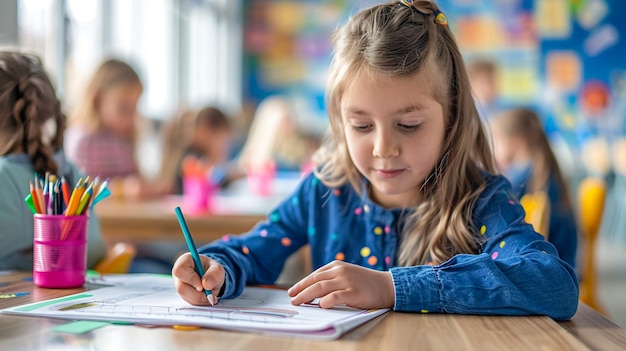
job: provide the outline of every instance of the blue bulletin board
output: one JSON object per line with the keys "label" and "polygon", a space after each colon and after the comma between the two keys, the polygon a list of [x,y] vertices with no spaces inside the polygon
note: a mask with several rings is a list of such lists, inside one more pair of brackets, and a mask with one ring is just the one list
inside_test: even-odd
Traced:
{"label": "blue bulletin board", "polygon": [[465,57],[470,60],[477,56],[488,57],[500,65],[500,105],[506,107],[523,105],[535,107],[545,120],[546,131],[550,134],[557,133],[575,147],[590,137],[600,136],[610,140],[626,134],[626,22],[623,17],[626,12],[626,1],[616,0],[438,0],[440,5],[446,13]]}
{"label": "blue bulletin board", "polygon": [[299,0],[295,1],[275,0],[244,0],[244,62],[243,73],[244,101],[255,107],[265,98],[274,95],[280,95],[289,99],[298,107],[299,112],[308,114],[303,118],[326,120],[324,97],[326,78],[331,56],[331,38],[333,31],[359,9],[379,2],[378,1],[350,0]]}
{"label": "blue bulletin board", "polygon": [[[572,145],[578,145],[590,136],[599,135],[626,134],[626,23],[626,1],[620,0],[438,0],[447,17],[467,62],[479,56],[490,58],[500,66],[500,108],[523,105],[535,107],[545,120],[547,133],[559,133]],[[300,103],[301,110],[309,112],[311,118],[325,118],[324,95],[327,68],[330,62],[332,32],[352,14],[379,1],[335,0],[245,0],[244,55],[244,100],[255,107],[262,99],[278,93]]]}

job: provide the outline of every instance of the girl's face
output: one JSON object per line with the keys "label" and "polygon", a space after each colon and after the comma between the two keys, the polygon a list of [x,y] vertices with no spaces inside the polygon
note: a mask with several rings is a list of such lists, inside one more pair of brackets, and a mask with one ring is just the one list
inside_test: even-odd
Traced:
{"label": "girl's face", "polygon": [[211,158],[213,162],[220,163],[227,161],[230,146],[231,132],[227,129],[216,129],[216,130],[206,126],[196,126],[194,132],[191,145]]}
{"label": "girl's face", "polygon": [[493,145],[494,157],[498,168],[501,172],[505,172],[515,164],[525,162],[525,157],[520,156],[526,148],[525,144],[520,137],[508,135],[502,128],[497,120],[490,122],[490,129],[493,140]]}
{"label": "girl's face", "polygon": [[403,78],[393,78],[380,75],[359,74],[352,82],[341,101],[341,111],[345,136],[350,157],[361,174],[367,178],[371,185],[370,194],[373,200],[388,208],[415,206],[420,200],[420,189],[426,179],[432,172],[439,159],[444,135],[444,120],[443,107],[434,99],[430,86],[433,85],[431,74],[421,72],[414,76]]}
{"label": "girl's face", "polygon": [[97,111],[101,119],[103,126],[108,129],[119,135],[130,136],[133,132],[137,114],[137,105],[142,92],[142,87],[137,84],[120,84],[104,91],[99,96],[96,102]]}

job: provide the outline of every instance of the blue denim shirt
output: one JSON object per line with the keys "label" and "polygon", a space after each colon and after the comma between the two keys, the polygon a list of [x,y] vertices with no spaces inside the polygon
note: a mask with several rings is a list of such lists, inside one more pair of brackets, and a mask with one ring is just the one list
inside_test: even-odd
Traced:
{"label": "blue denim shirt", "polygon": [[506,315],[547,315],[556,319],[568,319],[576,312],[579,292],[577,278],[572,268],[559,258],[555,248],[532,229],[524,220],[524,212],[511,193],[510,183],[503,177],[486,175],[487,187],[476,202],[472,220],[485,239],[479,254],[459,254],[439,266],[424,265],[408,267],[397,267],[398,234],[403,224],[403,209],[384,209],[365,195],[359,196],[349,184],[336,188],[328,188],[313,175],[308,175],[295,191],[270,213],[267,219],[243,236],[226,236],[221,240],[203,247],[198,251],[219,261],[226,270],[225,298],[238,296],[246,284],[270,284],[276,280],[288,256],[304,245],[310,244],[314,269],[337,259],[379,270],[388,270],[392,276],[395,290],[395,311],[403,311]]}

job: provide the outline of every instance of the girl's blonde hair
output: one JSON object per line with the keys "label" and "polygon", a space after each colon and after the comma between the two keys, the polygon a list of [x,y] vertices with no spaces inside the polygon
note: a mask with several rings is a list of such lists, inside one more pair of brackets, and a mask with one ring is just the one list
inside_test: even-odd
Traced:
{"label": "girl's blonde hair", "polygon": [[527,146],[533,161],[533,172],[526,186],[526,193],[533,193],[539,191],[543,191],[547,192],[549,184],[550,177],[554,177],[560,192],[562,194],[560,206],[564,208],[571,208],[571,203],[567,187],[556,158],[553,153],[539,117],[534,111],[524,108],[516,108],[501,113],[494,117],[490,122],[492,126],[502,132],[505,137],[511,138],[516,137],[521,138]]}
{"label": "girl's blonde hair", "polygon": [[[97,110],[97,100],[104,92],[110,89],[121,85],[128,84],[136,85],[143,88],[140,77],[137,73],[130,65],[123,61],[116,59],[108,59],[101,63],[88,82],[83,96],[69,114],[69,120],[70,124],[79,124],[91,131],[97,130],[101,128],[101,120]],[[136,128],[130,136],[133,146],[136,140]]]}
{"label": "girl's blonde hair", "polygon": [[[52,157],[63,145],[63,135],[66,125],[66,117],[61,111],[61,107],[53,86],[38,57],[17,52],[3,51],[0,55],[0,155],[22,152],[27,153],[37,173],[42,174],[49,172],[54,174],[58,173],[57,165]],[[44,134],[44,126],[49,122],[54,122],[55,131],[49,139]]]}
{"label": "girl's blonde hair", "polygon": [[245,144],[239,158],[239,162],[243,169],[248,169],[251,165],[264,163],[279,158],[293,164],[300,164],[306,162],[313,150],[310,145],[314,143],[311,137],[305,136],[297,127],[293,109],[285,98],[273,96],[267,98],[258,106]]}
{"label": "girl's blonde hair", "polygon": [[334,34],[334,52],[327,89],[327,102],[332,134],[315,156],[316,174],[327,186],[339,186],[349,181],[358,192],[361,188],[362,178],[349,156],[344,133],[340,107],[342,98],[348,89],[350,82],[361,69],[393,77],[412,77],[425,67],[439,70],[432,76],[439,77],[432,85],[434,98],[443,106],[445,133],[438,162],[421,188],[422,202],[408,214],[400,236],[401,243],[397,257],[398,264],[406,266],[431,263],[442,263],[458,253],[475,253],[479,251],[480,244],[478,231],[472,217],[474,204],[484,187],[485,180],[482,171],[495,172],[493,157],[472,97],[467,75],[460,52],[448,27],[436,22],[436,17],[440,12],[432,1],[414,1],[411,8],[399,2],[375,6],[362,11]]}

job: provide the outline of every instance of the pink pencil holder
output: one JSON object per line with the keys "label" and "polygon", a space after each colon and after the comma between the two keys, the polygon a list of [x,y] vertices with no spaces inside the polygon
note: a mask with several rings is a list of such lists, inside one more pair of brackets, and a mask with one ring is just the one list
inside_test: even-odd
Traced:
{"label": "pink pencil holder", "polygon": [[268,163],[249,168],[248,171],[248,179],[249,187],[253,193],[259,196],[267,197],[271,195],[273,191],[273,186],[274,180],[276,176],[276,168],[274,162],[268,162]]}
{"label": "pink pencil holder", "polygon": [[36,286],[47,288],[70,288],[82,286],[85,282],[87,255],[87,239],[88,215],[72,216],[35,214],[34,219],[33,275],[33,281]]}
{"label": "pink pencil holder", "polygon": [[183,179],[183,207],[187,213],[203,213],[211,210],[214,187],[208,180],[202,177],[194,177],[190,176]]}

